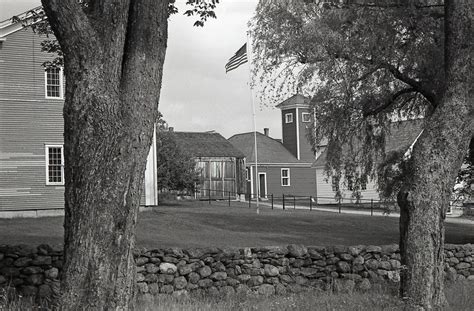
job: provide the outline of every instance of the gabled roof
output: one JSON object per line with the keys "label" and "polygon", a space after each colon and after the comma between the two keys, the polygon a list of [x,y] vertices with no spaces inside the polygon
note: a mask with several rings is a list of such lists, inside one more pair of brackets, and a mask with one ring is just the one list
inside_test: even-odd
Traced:
{"label": "gabled roof", "polygon": [[[385,150],[386,154],[392,151],[403,150],[407,150],[415,141],[420,134],[423,129],[423,119],[419,119],[415,120],[411,120],[391,123],[391,127],[390,132],[386,138]],[[327,150],[324,150],[321,154],[312,165],[314,167],[325,167],[327,160]]]}
{"label": "gabled roof", "polygon": [[11,18],[5,20],[0,22],[0,41],[5,41],[7,36],[11,34],[24,28],[25,24],[32,25],[46,18],[42,6],[39,6],[32,9],[17,15],[16,14],[17,19]]}
{"label": "gabled roof", "polygon": [[[259,132],[257,132],[257,151],[258,163],[273,164],[292,164],[305,163],[300,161],[287,150],[280,141],[274,139]],[[233,145],[244,153],[248,163],[255,163],[255,151],[254,132],[237,134],[229,138],[229,140]]]}
{"label": "gabled roof", "polygon": [[275,106],[278,108],[282,110],[294,108],[300,108],[300,107],[304,108],[308,108],[310,103],[310,99],[300,94],[295,94],[281,103]]}
{"label": "gabled roof", "polygon": [[243,158],[244,154],[236,148],[226,139],[218,133],[212,132],[159,132],[159,135],[174,135],[177,143],[180,147],[194,157],[230,157]]}

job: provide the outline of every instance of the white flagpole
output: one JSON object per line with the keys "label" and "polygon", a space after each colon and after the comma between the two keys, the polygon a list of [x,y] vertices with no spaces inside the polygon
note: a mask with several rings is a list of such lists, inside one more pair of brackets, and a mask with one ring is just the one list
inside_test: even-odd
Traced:
{"label": "white flagpole", "polygon": [[251,101],[253,114],[254,136],[254,143],[255,165],[255,176],[256,176],[255,180],[256,194],[256,205],[257,207],[256,211],[259,215],[259,186],[260,184],[258,172],[258,159],[257,136],[256,112],[253,93],[253,89],[251,81],[252,57],[251,45],[251,41],[249,38],[249,32],[247,32],[247,42],[246,46],[247,50],[247,57],[249,65],[249,80],[248,82],[250,90]]}

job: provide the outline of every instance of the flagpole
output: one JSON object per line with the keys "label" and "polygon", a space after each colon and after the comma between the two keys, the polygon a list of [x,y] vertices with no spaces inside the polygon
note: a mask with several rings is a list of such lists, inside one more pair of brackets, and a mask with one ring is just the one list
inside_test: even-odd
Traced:
{"label": "flagpole", "polygon": [[249,67],[249,78],[248,82],[250,90],[250,94],[252,107],[253,116],[254,136],[254,143],[255,165],[255,173],[256,179],[255,177],[256,197],[256,213],[259,214],[259,184],[260,186],[258,171],[258,159],[257,136],[257,129],[256,116],[256,112],[253,93],[253,89],[251,81],[251,72],[252,56],[251,43],[249,37],[249,33],[247,30],[247,42],[246,46],[247,50],[247,55]]}

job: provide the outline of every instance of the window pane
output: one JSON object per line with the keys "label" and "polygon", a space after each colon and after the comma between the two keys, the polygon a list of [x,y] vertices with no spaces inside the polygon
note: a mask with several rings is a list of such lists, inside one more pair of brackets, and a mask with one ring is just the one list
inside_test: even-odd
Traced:
{"label": "window pane", "polygon": [[48,164],[47,162],[48,168],[48,181],[51,183],[62,183],[63,181],[63,174],[62,151],[62,147],[48,147]]}
{"label": "window pane", "polygon": [[303,113],[302,116],[302,121],[305,122],[310,122],[310,114],[308,113]]}
{"label": "window pane", "polygon": [[60,90],[61,92],[61,88],[60,73],[61,73],[60,68],[48,68],[46,71],[46,86],[47,96],[50,97],[61,97]]}

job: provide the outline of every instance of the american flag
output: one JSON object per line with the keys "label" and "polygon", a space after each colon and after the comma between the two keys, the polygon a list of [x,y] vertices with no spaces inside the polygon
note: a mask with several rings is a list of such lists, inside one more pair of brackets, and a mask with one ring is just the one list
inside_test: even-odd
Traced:
{"label": "american flag", "polygon": [[248,61],[247,57],[247,53],[246,42],[229,60],[225,65],[226,73],[232,70],[237,68]]}

